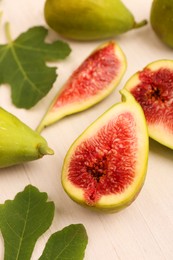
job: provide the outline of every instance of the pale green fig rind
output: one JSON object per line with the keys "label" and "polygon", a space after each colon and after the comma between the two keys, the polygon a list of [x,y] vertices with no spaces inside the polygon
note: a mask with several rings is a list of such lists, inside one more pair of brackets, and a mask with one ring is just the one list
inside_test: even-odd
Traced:
{"label": "pale green fig rind", "polygon": [[132,29],[145,25],[147,21],[144,21],[138,25],[135,21],[133,15],[120,0],[96,0],[85,1],[71,0],[46,0],[44,8],[44,16],[47,23],[51,28],[59,34],[66,38],[83,41],[90,40],[106,39],[126,32]]}
{"label": "pale green fig rind", "polygon": [[45,155],[49,155],[53,154],[53,149],[49,148],[47,143],[45,139],[36,132],[26,125],[15,116],[0,107],[0,168],[2,168],[18,164],[29,161],[35,160],[41,158]]}
{"label": "pale green fig rind", "polygon": [[83,100],[83,102],[78,102],[69,104],[64,107],[60,108],[60,107],[56,110],[51,111],[56,101],[63,90],[67,83],[65,83],[63,87],[61,89],[57,94],[51,103],[47,111],[43,117],[36,130],[39,133],[45,128],[50,125],[51,125],[68,115],[72,115],[72,114],[80,112],[89,108],[100,102],[109,95],[113,92],[120,82],[125,73],[127,66],[127,62],[125,54],[117,43],[113,41],[109,41],[98,46],[93,52],[94,52],[101,48],[112,43],[114,43],[115,48],[114,46],[115,53],[120,61],[121,65],[119,72],[109,85],[105,86],[105,88],[98,94],[87,99],[88,100]]}
{"label": "pale green fig rind", "polygon": [[[123,102],[118,103],[113,106],[104,113],[85,130],[74,142],[69,149],[64,160],[62,171],[61,179],[62,185],[65,191],[72,200],[81,205],[85,207],[96,209],[106,212],[116,212],[125,208],[131,204],[135,200],[143,186],[146,177],[148,162],[149,141],[148,135],[148,131],[145,118],[143,111],[141,107],[135,100],[132,95],[124,89],[121,92]],[[136,118],[136,122],[138,125],[138,148],[139,148],[137,156],[136,175],[135,181],[133,183],[126,191],[119,195],[107,195],[102,197],[95,205],[91,206],[85,203],[84,194],[82,189],[74,186],[68,179],[68,167],[72,156],[77,146],[81,144],[83,140],[90,138],[98,130],[108,121],[116,114],[120,113],[123,111],[131,111]]]}
{"label": "pale green fig rind", "polygon": [[[153,29],[157,36],[163,43],[172,48],[173,48],[173,29],[172,31],[173,25],[173,1],[167,0],[154,0],[152,3],[151,9],[150,12],[150,22]],[[161,17],[162,21],[160,23],[160,19]]]}
{"label": "pale green fig rind", "polygon": [[[168,130],[170,129],[166,129],[165,126],[161,121],[160,124],[154,125],[155,124],[152,125],[147,123],[148,129],[149,137],[161,144],[171,149],[173,149],[173,133]],[[164,59],[162,60],[157,60],[148,64],[144,69],[148,68],[149,69],[153,71],[156,71],[162,67],[170,69],[173,71],[173,60]],[[136,85],[140,83],[139,74],[139,72],[137,72],[129,78],[124,87],[126,90],[130,92]]]}

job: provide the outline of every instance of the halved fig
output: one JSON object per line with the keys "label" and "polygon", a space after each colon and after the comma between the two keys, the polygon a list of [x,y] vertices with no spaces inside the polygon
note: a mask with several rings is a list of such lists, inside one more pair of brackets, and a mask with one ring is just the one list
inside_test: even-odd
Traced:
{"label": "halved fig", "polygon": [[148,157],[148,135],[145,117],[142,108],[128,91],[122,90],[123,102],[117,103],[108,110],[86,129],[75,141],[70,148],[64,160],[62,171],[62,184],[66,192],[72,200],[82,205],[110,212],[116,212],[126,207],[132,203],[137,196],[143,185],[146,176]]}
{"label": "halved fig", "polygon": [[71,114],[79,112],[88,108],[101,101],[113,91],[120,81],[125,72],[126,68],[126,58],[123,52],[116,42],[112,41],[103,44],[98,47],[94,52],[90,54],[88,58],[75,70],[56,96],[42,120],[37,128],[37,132],[41,132],[43,128],[49,125],[54,123],[64,117]]}
{"label": "halved fig", "polygon": [[126,83],[125,87],[135,98],[138,103],[142,106],[146,119],[148,127],[149,135],[151,138],[168,147],[173,149],[173,60],[158,60],[153,62],[146,66],[143,70],[138,72],[131,77]]}

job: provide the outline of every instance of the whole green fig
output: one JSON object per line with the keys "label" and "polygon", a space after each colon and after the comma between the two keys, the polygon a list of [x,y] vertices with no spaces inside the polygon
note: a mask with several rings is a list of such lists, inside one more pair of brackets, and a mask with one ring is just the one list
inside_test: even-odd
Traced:
{"label": "whole green fig", "polygon": [[64,37],[75,40],[92,40],[103,39],[115,36],[123,33],[135,28],[141,27],[147,23],[146,19],[139,23],[136,23],[132,14],[120,0],[55,0],[46,0],[44,10],[45,19],[47,23],[51,28]]}
{"label": "whole green fig", "polygon": [[161,41],[172,48],[173,48],[173,0],[154,0],[151,7],[150,18],[151,25],[156,34],[160,39]]}
{"label": "whole green fig", "polygon": [[48,154],[53,154],[53,150],[48,147],[46,140],[35,131],[26,125],[16,117],[2,108],[0,106],[0,168],[6,167],[24,162],[38,159]]}

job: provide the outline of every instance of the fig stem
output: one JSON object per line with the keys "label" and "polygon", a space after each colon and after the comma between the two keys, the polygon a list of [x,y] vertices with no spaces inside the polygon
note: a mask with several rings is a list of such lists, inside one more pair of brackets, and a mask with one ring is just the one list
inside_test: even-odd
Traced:
{"label": "fig stem", "polygon": [[36,132],[40,134],[42,131],[44,127],[41,123],[40,121],[40,124],[37,126],[36,131]]}
{"label": "fig stem", "polygon": [[54,151],[46,145],[40,144],[38,146],[38,150],[40,155],[53,155],[54,153]]}
{"label": "fig stem", "polygon": [[0,24],[2,21],[2,17],[3,13],[4,12],[0,11]]}
{"label": "fig stem", "polygon": [[119,91],[122,97],[122,101],[124,102],[128,102],[126,101],[130,102],[134,102],[135,100],[132,94],[130,93],[125,89],[122,89]]}
{"label": "fig stem", "polygon": [[10,28],[10,24],[11,23],[7,22],[5,24],[5,31],[7,40],[9,44],[13,41],[11,35]]}
{"label": "fig stem", "polygon": [[136,29],[144,26],[149,22],[145,19],[141,21],[137,23],[137,22],[134,23],[134,27],[132,28]]}

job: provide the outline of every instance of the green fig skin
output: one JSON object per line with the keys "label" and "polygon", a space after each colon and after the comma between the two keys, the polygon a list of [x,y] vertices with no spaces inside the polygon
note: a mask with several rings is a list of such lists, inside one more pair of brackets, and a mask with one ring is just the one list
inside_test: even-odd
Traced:
{"label": "green fig skin", "polygon": [[112,37],[126,32],[134,28],[140,27],[146,24],[148,22],[145,20],[139,23],[136,23],[132,14],[120,0],[80,0],[82,1],[74,0],[46,0],[44,8],[44,13],[45,19],[48,25],[59,34],[66,38],[74,40],[84,41],[93,40],[104,39]]}
{"label": "green fig skin", "polygon": [[163,43],[172,48],[173,48],[173,1],[167,0],[154,0],[152,4],[150,15],[150,19],[151,25],[154,31],[158,37]]}
{"label": "green fig skin", "polygon": [[53,154],[53,150],[49,148],[45,139],[36,132],[26,125],[16,117],[2,108],[0,106],[0,168],[2,168],[18,164],[29,161],[35,160],[41,158],[47,154]]}

